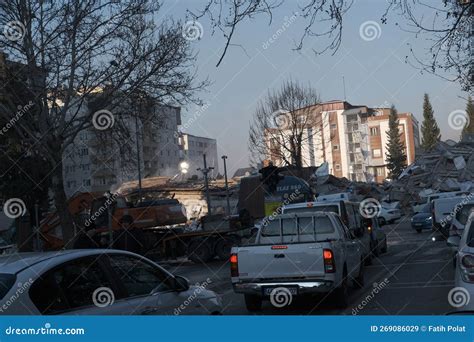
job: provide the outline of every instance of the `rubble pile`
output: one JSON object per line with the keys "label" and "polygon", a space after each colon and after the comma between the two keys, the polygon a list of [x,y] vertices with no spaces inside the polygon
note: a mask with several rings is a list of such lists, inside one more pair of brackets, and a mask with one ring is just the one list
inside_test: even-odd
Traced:
{"label": "rubble pile", "polygon": [[389,195],[391,201],[400,201],[402,206],[406,207],[414,203],[422,203],[424,197],[436,192],[461,191],[469,191],[474,190],[474,145],[467,143],[457,143],[449,140],[445,142],[439,142],[433,150],[420,154],[412,165],[408,166],[398,179],[386,185]]}

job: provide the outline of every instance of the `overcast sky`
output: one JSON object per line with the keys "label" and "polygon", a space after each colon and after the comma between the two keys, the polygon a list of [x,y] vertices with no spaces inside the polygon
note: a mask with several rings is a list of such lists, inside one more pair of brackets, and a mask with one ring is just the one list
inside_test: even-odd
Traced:
{"label": "overcast sky", "polygon": [[[308,39],[302,51],[297,52],[293,50],[302,32],[304,22],[302,18],[292,17],[297,8],[291,0],[274,12],[273,23],[269,27],[267,18],[263,16],[238,27],[233,43],[243,45],[230,47],[220,67],[215,66],[224,47],[224,40],[219,32],[212,36],[210,24],[207,19],[199,21],[203,28],[202,38],[191,43],[198,55],[196,64],[199,69],[199,77],[208,77],[214,83],[200,96],[209,106],[195,114],[198,108],[190,106],[181,110],[185,132],[217,139],[219,155],[226,154],[231,172],[240,167],[248,167],[248,129],[257,102],[270,89],[278,88],[286,78],[290,78],[309,83],[318,90],[323,101],[344,99],[342,76],[344,75],[346,86],[346,100],[352,104],[375,106],[388,106],[393,103],[400,112],[412,112],[421,124],[423,93],[429,94],[442,134],[442,139],[458,139],[461,132],[449,128],[447,117],[452,111],[464,109],[467,95],[461,91],[459,85],[419,71],[405,62],[405,58],[409,53],[409,44],[415,45],[418,56],[425,56],[426,41],[400,29],[393,19],[383,25],[380,20],[385,8],[386,1],[374,0],[358,0],[345,17],[342,45],[335,55],[328,53],[316,57],[311,47],[321,48],[324,42],[314,38]],[[168,16],[185,21],[186,9],[202,8],[204,1],[195,0],[166,0],[159,16]],[[375,21],[375,39],[368,35],[364,41],[360,34],[360,27],[368,21]],[[290,24],[283,33],[275,35],[278,29],[282,28],[286,20]],[[276,37],[276,41],[268,42],[272,36]]]}

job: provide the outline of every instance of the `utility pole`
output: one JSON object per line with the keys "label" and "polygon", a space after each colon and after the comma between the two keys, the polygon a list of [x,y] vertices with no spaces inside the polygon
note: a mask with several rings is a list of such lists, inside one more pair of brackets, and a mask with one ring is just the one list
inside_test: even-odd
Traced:
{"label": "utility pole", "polygon": [[227,211],[227,215],[231,215],[231,210],[230,205],[229,194],[228,179],[227,174],[226,159],[229,158],[225,155],[222,156],[222,157],[224,165],[224,169],[225,185],[226,193]]}
{"label": "utility pole", "polygon": [[204,176],[204,183],[206,196],[206,200],[208,209],[208,214],[210,217],[211,213],[211,204],[209,190],[208,173],[215,168],[211,167],[208,168],[207,165],[206,154],[203,154],[203,168],[198,168],[197,170],[202,172]]}
{"label": "utility pole", "polygon": [[[137,111],[135,117],[136,139],[137,159],[138,179],[138,197],[140,202],[142,199],[142,186],[140,158],[140,152],[139,147],[140,149],[139,136],[139,130],[138,117],[139,113]],[[141,104],[141,102],[139,98],[139,104]],[[139,106],[141,109],[141,105]]]}

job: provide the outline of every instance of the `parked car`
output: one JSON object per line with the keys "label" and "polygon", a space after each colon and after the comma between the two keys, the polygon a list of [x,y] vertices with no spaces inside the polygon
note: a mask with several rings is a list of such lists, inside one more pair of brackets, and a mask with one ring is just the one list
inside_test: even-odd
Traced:
{"label": "parked car", "polygon": [[411,219],[411,224],[412,228],[416,230],[419,233],[421,233],[423,229],[427,229],[431,230],[432,228],[432,216],[431,212],[430,205],[426,204],[424,206],[419,213],[415,214]]}
{"label": "parked car", "polygon": [[460,203],[455,211],[455,215],[452,217],[451,222],[449,229],[449,236],[461,236],[470,214],[474,209],[474,200],[466,200]]}
{"label": "parked car", "polygon": [[[465,228],[461,237],[457,236],[452,236],[447,239],[448,246],[457,248],[457,251],[455,259],[455,287],[462,288],[469,293],[470,298],[474,298],[474,213],[472,213],[467,221]],[[457,309],[464,311],[469,310],[474,310],[474,300],[467,300],[465,305]]]}
{"label": "parked car", "polygon": [[[290,213],[313,212],[321,211],[326,212],[333,212],[340,216],[341,220],[349,229],[356,238],[356,242],[360,244],[362,254],[366,265],[370,265],[372,263],[371,242],[371,238],[366,229],[363,223],[364,219],[360,213],[360,203],[347,200],[334,200],[335,195],[331,197],[329,196],[319,197],[315,202],[308,202],[291,204],[283,207],[282,209],[282,213]],[[340,196],[345,196],[345,194],[340,194]]]}
{"label": "parked car", "polygon": [[68,250],[59,252],[25,253],[0,257],[0,309],[0,314],[17,315],[133,315],[172,314],[203,314],[220,313],[222,307],[220,298],[213,292],[202,287],[190,286],[185,278],[173,275],[155,263],[146,258],[126,251],[93,249],[89,250]]}
{"label": "parked car", "polygon": [[371,238],[371,251],[374,256],[378,256],[388,251],[387,237],[383,229],[379,224],[377,218],[365,218],[365,223],[368,233]]}
{"label": "parked car", "polygon": [[284,214],[268,219],[258,232],[255,244],[244,246],[233,247],[231,253],[231,276],[234,292],[244,294],[246,306],[249,311],[261,310],[263,300],[272,299],[275,290],[284,288],[288,295],[295,296],[306,294],[327,294],[331,292],[338,307],[346,307],[348,304],[349,286],[362,287],[364,280],[364,265],[359,243],[355,242],[355,237],[336,214],[327,212],[305,212],[294,214]]}
{"label": "parked car", "polygon": [[431,203],[431,210],[433,225],[433,231],[441,233],[444,237],[448,237],[450,228],[452,222],[451,222],[461,204],[466,199],[466,195],[460,195],[462,196],[451,197],[447,197],[434,200]]}
{"label": "parked car", "polygon": [[393,223],[402,217],[402,214],[400,209],[396,208],[389,208],[382,206],[381,205],[381,209],[378,215],[378,220],[380,225],[392,224]]}

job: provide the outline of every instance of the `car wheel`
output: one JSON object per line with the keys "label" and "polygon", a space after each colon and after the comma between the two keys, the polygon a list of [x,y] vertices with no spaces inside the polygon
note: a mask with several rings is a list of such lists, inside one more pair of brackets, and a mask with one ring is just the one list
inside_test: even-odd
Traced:
{"label": "car wheel", "polygon": [[213,256],[211,250],[210,246],[204,241],[198,240],[190,243],[188,249],[188,258],[192,261],[196,263],[205,263],[211,260]]}
{"label": "car wheel", "polygon": [[338,308],[344,309],[348,306],[349,302],[349,291],[347,281],[347,274],[346,269],[344,269],[343,278],[340,285],[334,292],[335,301]]}
{"label": "car wheel", "polygon": [[374,257],[378,257],[380,253],[379,252],[379,241],[377,240],[374,245],[372,249],[372,253]]}
{"label": "car wheel", "polygon": [[354,288],[359,289],[360,289],[364,287],[364,264],[361,259],[361,261],[360,268],[358,276],[355,278],[354,279],[353,284]]}
{"label": "car wheel", "polygon": [[366,265],[367,266],[372,265],[372,253],[370,253],[363,259],[364,261],[364,265]]}
{"label": "car wheel", "polygon": [[381,253],[387,253],[388,249],[387,242],[386,238],[384,241],[383,247],[382,245]]}
{"label": "car wheel", "polygon": [[422,231],[422,229],[418,229],[420,228],[416,229],[417,234],[418,233],[421,233]]}
{"label": "car wheel", "polygon": [[253,312],[261,310],[262,304],[262,299],[260,296],[254,295],[250,295],[246,294],[244,295],[246,307],[249,312]]}
{"label": "car wheel", "polygon": [[381,217],[378,218],[379,224],[379,225],[384,226],[382,225],[386,225],[386,221],[385,218]]}

